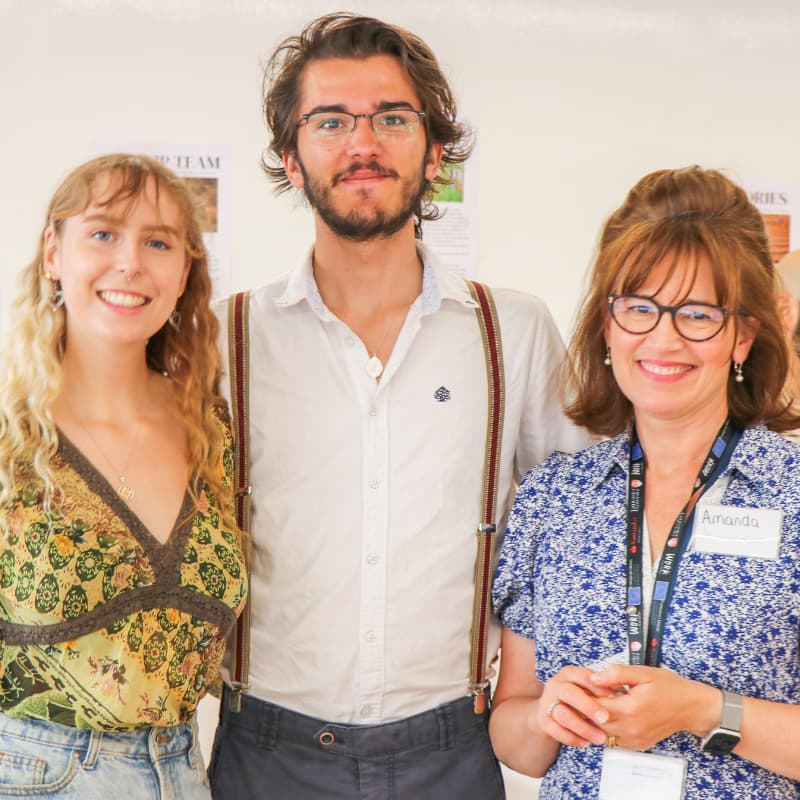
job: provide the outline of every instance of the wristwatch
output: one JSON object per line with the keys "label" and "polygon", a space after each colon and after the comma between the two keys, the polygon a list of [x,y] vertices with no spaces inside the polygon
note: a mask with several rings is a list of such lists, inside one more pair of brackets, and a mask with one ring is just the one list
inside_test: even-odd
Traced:
{"label": "wristwatch", "polygon": [[743,710],[743,699],[741,695],[722,689],[723,705],[720,724],[712,730],[702,741],[701,748],[703,752],[719,755],[729,754],[741,739],[741,721]]}

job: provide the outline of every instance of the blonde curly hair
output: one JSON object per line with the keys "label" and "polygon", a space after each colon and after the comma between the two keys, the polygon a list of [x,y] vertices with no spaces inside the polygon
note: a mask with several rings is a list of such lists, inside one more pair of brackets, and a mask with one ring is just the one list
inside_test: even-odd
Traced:
{"label": "blonde curly hair", "polygon": [[[218,418],[228,412],[217,387],[222,364],[217,346],[219,325],[210,307],[211,285],[197,208],[185,183],[157,160],[141,155],[113,154],[95,158],[74,169],[62,182],[51,199],[35,258],[20,274],[20,293],[12,307],[11,333],[0,359],[0,509],[12,503],[18,490],[17,480],[31,469],[43,484],[45,508],[57,503],[58,492],[50,465],[58,447],[58,436],[51,409],[60,392],[66,340],[66,309],[52,307],[54,284],[44,270],[45,236],[51,227],[58,236],[65,220],[83,212],[91,203],[105,207],[121,202],[131,208],[148,185],[154,184],[156,194],[166,192],[178,205],[185,230],[188,279],[176,306],[182,320],[179,331],[167,323],[147,342],[146,355],[148,367],[170,376],[177,409],[186,429],[187,459],[192,466],[188,489],[196,504],[205,483],[220,501],[229,491],[218,476],[225,445]],[[113,178],[103,184],[103,197],[96,194],[99,177]]]}

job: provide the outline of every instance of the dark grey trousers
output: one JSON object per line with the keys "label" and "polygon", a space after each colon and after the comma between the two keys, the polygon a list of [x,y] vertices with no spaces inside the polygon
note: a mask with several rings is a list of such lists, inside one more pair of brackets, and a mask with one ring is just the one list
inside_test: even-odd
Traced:
{"label": "dark grey trousers", "polygon": [[209,770],[214,800],[248,800],[253,797],[268,800],[504,800],[505,794],[501,773],[488,738],[488,713],[475,716],[469,696],[401,721],[371,726],[346,725],[315,719],[254,698],[244,697],[240,713],[229,711],[227,688],[221,703],[220,724],[216,732]]}

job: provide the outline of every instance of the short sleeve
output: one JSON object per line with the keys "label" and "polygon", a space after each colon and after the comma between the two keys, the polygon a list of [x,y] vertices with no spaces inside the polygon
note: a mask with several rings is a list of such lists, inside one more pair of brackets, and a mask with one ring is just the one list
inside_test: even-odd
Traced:
{"label": "short sleeve", "polygon": [[554,390],[558,383],[565,356],[565,348],[555,322],[545,304],[538,298],[530,297],[526,303],[516,310],[517,315],[522,313],[525,323],[523,340],[529,351],[523,361],[527,374],[521,389],[524,398],[515,452],[515,480],[529,468],[544,461],[552,453],[560,451],[571,453],[592,445],[594,438],[584,428],[578,427],[565,416],[559,392]]}
{"label": "short sleeve", "polygon": [[504,626],[515,632],[528,638],[533,638],[533,576],[537,545],[548,518],[548,498],[554,478],[554,471],[569,459],[569,455],[557,451],[544,462],[528,471],[519,489],[509,518],[493,586],[492,596],[494,609]]}

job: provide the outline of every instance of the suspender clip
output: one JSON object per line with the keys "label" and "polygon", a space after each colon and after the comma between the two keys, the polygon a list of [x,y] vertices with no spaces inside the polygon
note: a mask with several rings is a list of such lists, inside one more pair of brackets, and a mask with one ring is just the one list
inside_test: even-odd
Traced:
{"label": "suspender clip", "polygon": [[473,697],[473,708],[474,714],[479,716],[483,714],[487,707],[487,700],[489,681],[485,680],[478,684],[470,684],[470,693]]}
{"label": "suspender clip", "polygon": [[249,688],[249,684],[233,681],[229,684],[228,708],[233,713],[240,713],[242,705],[242,693]]}

